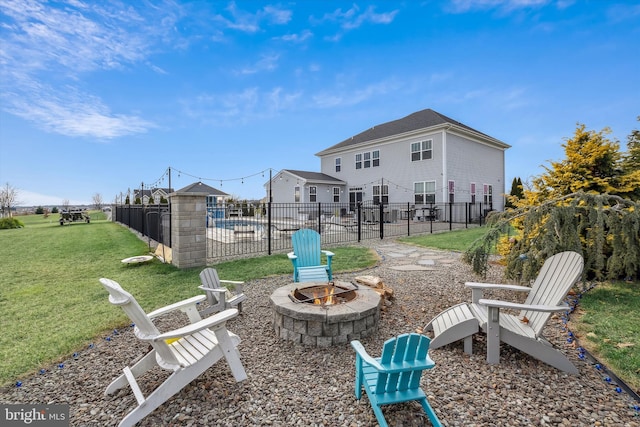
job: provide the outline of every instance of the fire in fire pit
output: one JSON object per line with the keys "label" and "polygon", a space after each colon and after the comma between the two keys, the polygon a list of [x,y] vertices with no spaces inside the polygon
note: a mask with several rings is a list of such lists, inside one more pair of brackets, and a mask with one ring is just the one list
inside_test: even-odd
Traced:
{"label": "fire in fire pit", "polygon": [[294,290],[291,294],[292,301],[299,303],[307,303],[317,305],[332,305],[344,303],[353,300],[356,296],[355,292],[358,288],[356,284],[351,284],[352,288],[350,289],[343,286],[337,286],[334,282],[330,282],[325,285],[317,285],[305,287],[300,289],[296,288]]}

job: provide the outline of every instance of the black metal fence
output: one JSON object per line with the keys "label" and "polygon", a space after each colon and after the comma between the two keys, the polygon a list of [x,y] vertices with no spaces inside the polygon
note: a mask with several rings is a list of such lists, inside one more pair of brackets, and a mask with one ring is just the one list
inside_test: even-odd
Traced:
{"label": "black metal fence", "polygon": [[[291,234],[302,228],[311,228],[321,233],[323,245],[349,244],[369,239],[422,234],[482,225],[489,210],[483,203],[446,203],[422,205],[417,206],[409,203],[395,203],[380,205],[368,203],[237,203],[207,207],[206,216],[207,256],[208,262],[257,254],[283,253],[292,249]],[[127,205],[115,206],[115,220],[160,243],[171,246],[170,218],[169,205]]]}
{"label": "black metal fence", "polygon": [[277,203],[255,204],[248,203],[231,205],[209,207],[207,214],[207,258],[212,261],[223,258],[231,258],[259,253],[264,254],[280,253],[292,250],[291,234],[302,228],[311,228],[321,234],[323,245],[346,244],[368,239],[413,235],[482,225],[488,211],[483,204],[458,203],[433,204],[416,206],[409,203],[397,203],[378,205],[363,203]]}
{"label": "black metal fence", "polygon": [[115,206],[115,221],[119,222],[156,241],[170,247],[171,245],[170,218],[170,208],[168,204],[159,204],[157,205],[119,205]]}

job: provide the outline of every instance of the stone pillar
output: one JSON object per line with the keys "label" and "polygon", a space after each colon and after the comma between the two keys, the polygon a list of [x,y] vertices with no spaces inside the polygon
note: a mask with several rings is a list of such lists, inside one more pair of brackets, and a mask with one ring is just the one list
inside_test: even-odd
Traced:
{"label": "stone pillar", "polygon": [[183,192],[170,193],[171,203],[171,224],[172,264],[179,268],[201,267],[206,265],[206,201],[207,193]]}

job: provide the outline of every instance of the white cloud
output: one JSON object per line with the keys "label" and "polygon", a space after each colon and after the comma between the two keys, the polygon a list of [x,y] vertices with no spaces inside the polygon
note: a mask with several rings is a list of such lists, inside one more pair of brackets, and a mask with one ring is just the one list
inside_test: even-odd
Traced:
{"label": "white cloud", "polygon": [[355,4],[353,7],[345,11],[339,8],[330,13],[324,15],[320,18],[311,17],[310,20],[313,24],[319,25],[329,22],[339,24],[341,31],[332,36],[326,36],[324,40],[336,42],[340,40],[346,31],[350,31],[358,28],[367,23],[374,24],[388,24],[392,22],[399,11],[395,10],[383,13],[375,13],[375,6],[369,6],[364,12],[360,12],[360,8]]}
{"label": "white cloud", "polygon": [[[501,10],[507,12],[518,9],[533,7],[539,7],[548,4],[551,0],[452,0],[449,8],[454,13],[463,13],[474,10],[500,9]],[[566,2],[562,2],[564,6]]]}
{"label": "white cloud", "polygon": [[[148,58],[159,38],[173,27],[177,11],[170,2],[145,10],[146,16],[141,16],[133,7],[111,3],[98,3],[86,4],[78,0],[68,1],[63,7],[39,0],[2,0],[0,4],[0,11],[4,15],[2,31],[3,44],[0,53],[0,84],[2,107],[5,111],[31,121],[44,130],[65,135],[101,138],[113,138],[129,134],[144,132],[154,124],[135,116],[111,112],[97,96],[80,89],[79,82],[85,74],[97,71],[119,69],[142,63],[149,64]],[[163,70],[150,64],[157,73]]]}
{"label": "white cloud", "polygon": [[274,54],[272,55],[265,55],[261,56],[259,60],[255,63],[250,66],[244,68],[239,71],[239,74],[255,74],[262,71],[274,71],[278,65],[279,55]]}
{"label": "white cloud", "polygon": [[248,33],[255,33],[261,30],[260,25],[263,20],[277,25],[282,25],[287,24],[291,19],[293,13],[289,10],[281,9],[274,6],[266,6],[254,13],[247,12],[239,9],[234,1],[227,6],[226,10],[231,16],[229,19],[219,14],[215,18],[229,28]]}
{"label": "white cloud", "polygon": [[298,34],[289,34],[274,38],[279,39],[284,41],[296,43],[301,43],[305,41],[313,36],[313,33],[309,30],[305,30]]}
{"label": "white cloud", "polygon": [[[64,200],[68,200],[64,197],[60,197],[55,195],[47,195],[35,192],[24,190],[19,190],[19,196],[20,206],[62,206]],[[70,200],[69,201],[69,206],[76,206],[89,205],[90,201]],[[58,217],[52,217],[52,221],[55,222]]]}
{"label": "white cloud", "polygon": [[383,95],[398,90],[400,85],[396,82],[392,80],[388,80],[372,84],[359,88],[345,90],[337,89],[331,92],[327,91],[316,94],[312,98],[313,106],[320,108],[330,108],[357,105],[362,103],[379,95]]}

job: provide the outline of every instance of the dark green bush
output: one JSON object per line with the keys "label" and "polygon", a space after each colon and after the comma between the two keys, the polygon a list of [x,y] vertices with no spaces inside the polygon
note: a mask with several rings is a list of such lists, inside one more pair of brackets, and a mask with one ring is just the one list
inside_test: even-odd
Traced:
{"label": "dark green bush", "polygon": [[4,218],[0,219],[0,229],[11,229],[22,228],[25,226],[22,222],[15,218],[11,217],[6,217],[8,218]]}

